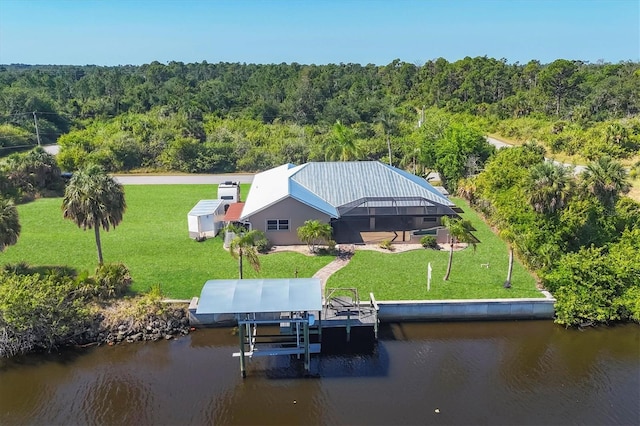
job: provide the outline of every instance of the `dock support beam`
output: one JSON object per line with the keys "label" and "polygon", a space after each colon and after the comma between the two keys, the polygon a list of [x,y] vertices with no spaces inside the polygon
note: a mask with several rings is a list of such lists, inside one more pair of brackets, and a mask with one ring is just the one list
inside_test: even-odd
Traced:
{"label": "dock support beam", "polygon": [[306,320],[303,324],[304,352],[305,350],[304,366],[305,372],[309,374],[310,368],[310,359],[309,336],[309,316],[308,312],[305,312],[305,316]]}
{"label": "dock support beam", "polygon": [[351,311],[349,308],[347,311],[346,330],[346,336],[347,342],[350,342],[351,324],[350,319],[351,315]]}
{"label": "dock support beam", "polygon": [[243,323],[239,322],[238,325],[238,331],[240,350],[240,366],[241,376],[242,378],[246,378],[245,360],[244,349],[245,342],[244,341],[244,330],[245,328]]}

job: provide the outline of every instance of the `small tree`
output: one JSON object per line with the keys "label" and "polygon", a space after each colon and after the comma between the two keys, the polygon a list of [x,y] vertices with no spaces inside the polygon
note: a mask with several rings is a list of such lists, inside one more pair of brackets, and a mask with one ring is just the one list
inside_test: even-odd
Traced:
{"label": "small tree", "polygon": [[230,244],[230,253],[233,258],[238,260],[239,278],[243,280],[243,260],[245,257],[256,272],[259,272],[261,267],[258,255],[258,247],[261,240],[266,240],[266,235],[261,231],[257,230],[245,231],[235,227],[231,226],[227,229],[237,235],[235,237]]}
{"label": "small tree", "polygon": [[8,246],[16,244],[21,230],[21,226],[20,224],[17,210],[13,203],[3,198],[0,198],[0,253]]}
{"label": "small tree", "polygon": [[471,232],[473,228],[470,221],[456,218],[443,217],[442,221],[444,226],[449,230],[450,250],[448,264],[446,273],[443,279],[448,280],[450,275],[453,256],[453,247],[455,243],[460,242],[470,244],[472,244],[475,251],[476,246],[476,240]]}
{"label": "small tree", "polygon": [[297,234],[299,239],[307,244],[310,252],[313,253],[317,252],[318,245],[323,242],[330,242],[332,235],[332,227],[328,224],[324,224],[317,220],[306,220],[302,226],[297,229]]}

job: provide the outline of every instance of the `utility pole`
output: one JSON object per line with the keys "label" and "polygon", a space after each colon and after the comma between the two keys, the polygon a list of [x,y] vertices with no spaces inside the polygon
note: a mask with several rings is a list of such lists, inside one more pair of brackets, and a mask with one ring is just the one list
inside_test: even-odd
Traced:
{"label": "utility pole", "polygon": [[41,146],[41,142],[39,132],[36,113],[34,110],[33,115],[35,126],[36,134],[37,138],[38,146]]}

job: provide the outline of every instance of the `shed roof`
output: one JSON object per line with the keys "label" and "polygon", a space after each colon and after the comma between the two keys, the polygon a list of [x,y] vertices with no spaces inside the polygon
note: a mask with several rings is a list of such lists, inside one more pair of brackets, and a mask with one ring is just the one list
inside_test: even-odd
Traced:
{"label": "shed roof", "polygon": [[229,314],[274,312],[322,311],[322,296],[320,278],[286,278],[284,279],[253,279],[231,280],[208,280],[202,289],[196,312],[198,314]]}
{"label": "shed roof", "polygon": [[188,214],[190,216],[200,216],[211,215],[216,211],[223,201],[223,200],[216,199],[214,200],[200,200],[191,210]]}
{"label": "shed roof", "polygon": [[245,203],[239,202],[238,203],[234,203],[230,204],[228,209],[226,213],[225,212],[224,221],[227,222],[231,222],[238,221],[240,217]]}

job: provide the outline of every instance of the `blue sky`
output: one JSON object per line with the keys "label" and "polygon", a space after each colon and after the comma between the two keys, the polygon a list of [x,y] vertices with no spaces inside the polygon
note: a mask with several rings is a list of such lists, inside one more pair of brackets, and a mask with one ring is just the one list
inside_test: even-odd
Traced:
{"label": "blue sky", "polygon": [[534,58],[546,64],[560,58],[597,62],[640,61],[640,0],[367,0],[303,0],[224,1],[112,0],[108,1],[76,0],[0,0],[0,63],[99,65],[145,64],[156,60],[163,63],[171,61],[193,62],[298,63],[305,64],[352,63],[384,65],[396,59],[417,64],[440,57],[453,61],[469,56],[486,56],[523,64]]}

